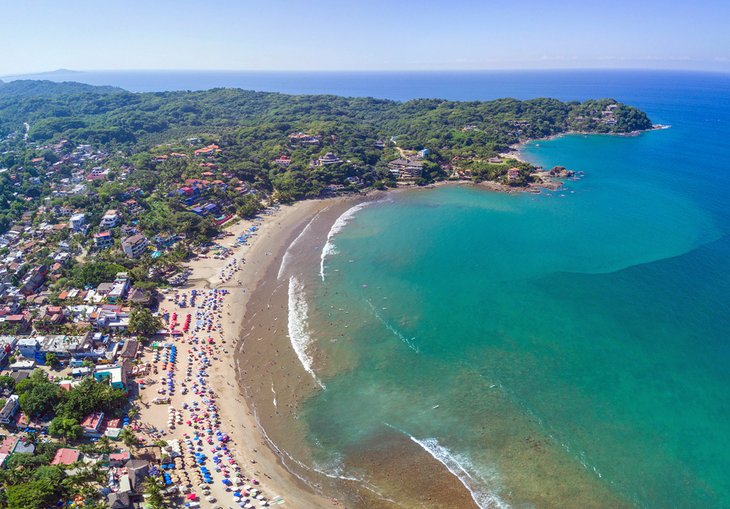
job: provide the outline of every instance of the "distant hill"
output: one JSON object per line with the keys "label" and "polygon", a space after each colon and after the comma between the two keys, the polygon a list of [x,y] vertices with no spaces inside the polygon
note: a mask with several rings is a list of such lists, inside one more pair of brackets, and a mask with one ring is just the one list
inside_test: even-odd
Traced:
{"label": "distant hill", "polygon": [[62,68],[54,70],[34,73],[12,74],[0,76],[0,81],[25,80],[36,80],[43,79],[42,77],[46,76],[53,77],[51,76],[61,75],[80,74],[83,72],[74,70]]}
{"label": "distant hill", "polygon": [[74,82],[55,82],[47,80],[16,80],[14,81],[4,82],[0,81],[0,97],[31,97],[50,98],[88,93],[99,94],[109,94],[113,93],[124,92],[121,88],[109,86],[97,86]]}
{"label": "distant hill", "polygon": [[164,143],[175,137],[191,136],[202,133],[221,133],[243,128],[272,129],[283,132],[273,138],[270,143],[287,143],[286,132],[296,131],[324,133],[331,138],[342,140],[343,146],[332,146],[343,152],[363,150],[360,139],[367,135],[381,141],[397,134],[399,147],[405,149],[444,148],[443,158],[480,155],[487,157],[517,142],[568,132],[623,133],[652,128],[652,123],[642,111],[610,99],[566,103],[555,99],[540,98],[523,101],[507,98],[488,101],[461,102],[438,99],[420,99],[403,102],[372,98],[342,97],[330,95],[291,95],[226,88],[189,92],[184,91],[143,93],[134,93],[110,86],[95,86],[73,82],[21,80],[0,84],[0,135],[19,131],[27,121],[30,126],[27,139],[38,142],[61,138],[80,143],[106,144],[111,142],[130,145],[140,142]]}

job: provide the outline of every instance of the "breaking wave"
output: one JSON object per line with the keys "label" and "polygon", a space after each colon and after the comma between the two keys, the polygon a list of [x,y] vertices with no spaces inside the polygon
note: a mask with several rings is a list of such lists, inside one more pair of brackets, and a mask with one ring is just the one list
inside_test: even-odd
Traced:
{"label": "breaking wave", "polygon": [[326,257],[336,254],[338,253],[333,243],[334,238],[348,223],[352,219],[356,213],[374,202],[373,201],[360,203],[352,207],[339,216],[332,226],[328,233],[326,242],[322,250],[320,258],[320,276],[323,282],[325,280],[324,265]]}
{"label": "breaking wave", "polygon": [[326,207],[315,214],[312,218],[302,230],[300,233],[289,246],[286,251],[284,255],[278,272],[277,279],[282,279],[285,270],[288,264],[289,260],[291,256],[291,250],[298,242],[309,230],[313,222],[317,219],[320,214],[330,207]]}
{"label": "breaking wave", "polygon": [[309,333],[307,320],[308,308],[302,285],[293,275],[289,278],[288,301],[288,333],[292,347],[305,370],[312,376],[315,381],[321,388],[325,388],[324,384],[318,379],[312,367],[313,360],[307,351],[311,342],[311,337]]}
{"label": "breaking wave", "polygon": [[465,458],[453,453],[443,446],[435,439],[432,438],[420,440],[406,433],[412,441],[416,443],[435,459],[445,466],[462,484],[469,492],[475,503],[482,509],[506,509],[510,506],[502,500],[494,493],[479,485],[479,480],[475,479],[468,470],[471,466],[470,462]]}

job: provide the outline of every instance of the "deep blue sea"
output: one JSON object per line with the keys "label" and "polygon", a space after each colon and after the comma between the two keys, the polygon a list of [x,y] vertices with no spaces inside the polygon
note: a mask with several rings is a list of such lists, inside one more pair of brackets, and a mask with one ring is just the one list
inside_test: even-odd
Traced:
{"label": "deep blue sea", "polygon": [[[317,461],[326,466],[336,463],[339,473],[363,476],[356,459],[384,430],[398,431],[448,466],[474,494],[481,507],[571,507],[730,508],[730,74],[617,71],[421,73],[75,73],[51,78],[119,86],[134,91],[197,89],[226,86],[291,93],[324,93],[397,99],[436,97],[458,100],[551,97],[567,100],[610,97],[644,109],[653,121],[672,127],[634,137],[574,136],[529,143],[522,155],[545,167],[560,164],[586,174],[556,193],[504,195],[455,186],[398,195],[358,210],[333,238],[322,279],[317,271],[301,281],[309,298],[310,348],[320,350],[329,358],[348,358],[348,370],[320,374],[326,388],[302,403],[300,411]],[[318,323],[336,324],[339,341],[318,332]]]}

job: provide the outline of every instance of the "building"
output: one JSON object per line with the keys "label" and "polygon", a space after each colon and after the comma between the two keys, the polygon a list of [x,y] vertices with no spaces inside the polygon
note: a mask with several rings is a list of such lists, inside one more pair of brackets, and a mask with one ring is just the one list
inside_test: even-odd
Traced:
{"label": "building", "polygon": [[520,176],[520,172],[519,168],[514,167],[507,170],[507,177],[508,181],[513,181],[517,180]]}
{"label": "building", "polygon": [[145,305],[149,304],[151,297],[149,293],[143,290],[136,288],[132,288],[129,292],[127,298],[128,301],[134,303],[134,304]]}
{"label": "building", "polygon": [[321,167],[339,164],[343,161],[333,153],[328,151],[325,155],[320,157],[312,163],[312,167]]}
{"label": "building", "polygon": [[306,145],[319,145],[320,141],[318,138],[301,132],[297,132],[299,133],[294,133],[289,135],[289,139],[291,143],[295,144]]}
{"label": "building", "polygon": [[125,272],[121,272],[116,274],[115,280],[110,291],[107,295],[107,300],[111,303],[115,303],[126,298],[131,283],[128,274]]}
{"label": "building", "polygon": [[14,418],[19,408],[19,397],[14,394],[9,397],[6,401],[2,409],[0,409],[0,424],[7,425],[14,421]]}
{"label": "building", "polygon": [[135,360],[137,356],[139,349],[139,342],[135,340],[131,339],[127,339],[119,353],[119,357],[124,360]]}
{"label": "building", "polygon": [[216,153],[220,152],[220,148],[215,144],[210,145],[194,151],[194,155],[197,157],[214,155]]}
{"label": "building", "polygon": [[132,507],[132,497],[128,491],[124,492],[119,491],[108,494],[107,504],[110,509],[128,509]]}
{"label": "building", "polygon": [[388,163],[389,172],[394,175],[398,180],[407,181],[418,179],[422,176],[424,162],[420,160],[399,158]]}
{"label": "building", "polygon": [[72,356],[88,353],[91,349],[92,344],[90,334],[78,336],[62,335],[50,335],[39,337],[40,346],[38,351],[35,356],[35,360],[40,364],[44,364],[46,354],[51,353],[55,354],[60,359],[66,359]]}
{"label": "building", "polygon": [[108,210],[104,215],[100,223],[100,228],[112,228],[116,226],[120,223],[121,219],[119,215],[117,210]]}
{"label": "building", "polygon": [[129,451],[122,451],[118,453],[109,453],[109,467],[122,467],[131,459],[131,455]]}
{"label": "building", "polygon": [[218,210],[218,206],[212,203],[208,203],[204,205],[192,208],[191,211],[196,214],[200,216],[205,216],[212,213],[216,213]]}
{"label": "building", "polygon": [[93,436],[97,436],[101,435],[101,430],[104,420],[104,412],[96,412],[98,413],[93,413],[87,416],[80,424],[83,429],[85,435]]}
{"label": "building", "polygon": [[280,157],[274,160],[274,163],[281,166],[288,167],[291,163],[291,159],[290,157],[285,155],[281,155]]}
{"label": "building", "polygon": [[33,371],[37,364],[34,360],[18,360],[8,366],[11,371],[12,372],[10,376],[17,382],[21,381],[29,376],[29,373]]}
{"label": "building", "polygon": [[15,449],[16,446],[19,440],[19,437],[14,435],[8,435],[0,444],[0,453],[6,455],[6,457],[11,455]]}
{"label": "building", "polygon": [[80,457],[80,451],[74,449],[62,448],[58,449],[52,462],[51,461],[51,465],[71,465],[79,461]]}
{"label": "building", "polygon": [[84,213],[78,213],[71,216],[69,220],[69,226],[72,230],[77,232],[82,230],[86,224],[86,218]]}
{"label": "building", "polygon": [[96,367],[94,374],[94,378],[98,381],[108,380],[110,385],[114,388],[121,389],[126,389],[126,382],[127,382],[125,370],[120,366],[112,366],[108,367]]}
{"label": "building", "polygon": [[18,336],[10,336],[4,335],[0,337],[0,363],[2,363],[12,351],[16,348],[18,341]]}
{"label": "building", "polygon": [[111,232],[107,231],[103,231],[94,235],[94,244],[97,249],[101,250],[111,248],[114,244],[114,240]]}
{"label": "building", "polygon": [[12,453],[29,454],[33,454],[35,451],[35,445],[22,439],[19,439]]}
{"label": "building", "polygon": [[145,251],[148,243],[147,239],[141,234],[136,234],[122,240],[122,249],[125,254],[126,255],[131,258],[137,258],[141,256]]}
{"label": "building", "polygon": [[48,272],[48,267],[45,265],[39,265],[34,267],[33,267],[23,279],[19,287],[19,292],[25,296],[28,296],[34,293],[42,286],[46,279]]}
{"label": "building", "polygon": [[90,172],[86,175],[86,179],[89,181],[105,179],[109,173],[109,169],[105,169],[100,167],[96,167]]}
{"label": "building", "polygon": [[127,330],[129,323],[129,315],[128,308],[124,308],[119,305],[103,305],[95,311],[91,316],[95,318],[97,327],[118,330]]}
{"label": "building", "polygon": [[26,338],[21,338],[17,343],[17,347],[19,352],[21,356],[27,359],[35,359],[36,355],[40,350],[41,346],[41,343],[37,337],[28,337]]}

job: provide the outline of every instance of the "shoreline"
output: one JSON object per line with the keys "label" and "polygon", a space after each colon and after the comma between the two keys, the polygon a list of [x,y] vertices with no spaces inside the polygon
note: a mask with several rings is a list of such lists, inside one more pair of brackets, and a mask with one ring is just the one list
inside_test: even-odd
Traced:
{"label": "shoreline", "polygon": [[[228,256],[212,258],[199,256],[186,264],[192,273],[186,285],[178,290],[184,292],[223,289],[229,292],[224,302],[220,331],[224,354],[209,366],[210,386],[222,404],[219,410],[222,431],[230,435],[235,445],[230,449],[251,475],[263,481],[262,490],[270,499],[290,501],[296,506],[319,508],[335,507],[346,503],[348,507],[411,507],[410,503],[401,504],[380,493],[365,481],[338,477],[300,463],[295,456],[312,466],[302,430],[296,423],[299,401],[324,387],[316,376],[327,376],[332,369],[347,369],[338,363],[335,368],[325,359],[315,358],[319,374],[315,375],[303,360],[307,347],[297,348],[285,323],[292,321],[284,310],[292,308],[291,289],[281,277],[309,264],[309,271],[316,262],[318,273],[323,270],[322,248],[329,243],[332,228],[351,208],[363,203],[377,201],[393,193],[411,192],[447,186],[467,186],[487,191],[514,194],[557,190],[564,184],[559,178],[555,186],[548,182],[517,189],[497,182],[441,181],[425,186],[400,186],[393,189],[304,201],[271,209],[255,220],[240,220],[226,228],[227,235],[216,243],[232,250]],[[383,438],[401,452],[396,458],[391,450],[374,452],[372,457],[358,457],[361,464],[375,465],[386,471],[389,464],[401,464],[403,457],[419,456],[419,472],[428,471],[442,479],[441,490],[450,496],[438,505],[445,508],[458,499],[460,508],[474,505],[467,487],[443,465],[427,454],[410,440],[389,436]],[[140,419],[159,429],[165,429],[165,415],[148,406],[140,412]],[[279,438],[281,423],[288,421],[301,446],[290,450]],[[521,152],[527,141],[512,147],[510,152],[499,155],[525,161]],[[234,241],[253,226],[259,227],[248,243],[236,246]],[[380,476],[378,485],[396,482],[403,493],[411,491],[402,481]],[[240,259],[243,263],[237,276],[230,272],[231,261]],[[212,490],[219,500],[226,496],[225,489],[216,486]],[[179,409],[183,398],[173,395],[171,405]],[[161,308],[171,304],[167,295],[160,304]],[[296,256],[290,256],[289,249],[297,243]],[[578,134],[571,132],[552,136],[546,139]],[[421,493],[411,493],[407,495],[415,501]],[[433,503],[436,494],[430,493],[427,498]],[[181,433],[170,430],[177,439]],[[419,486],[419,490],[428,491],[426,486]]]}
{"label": "shoreline", "polygon": [[[259,268],[256,288],[249,296],[235,353],[236,375],[251,415],[276,460],[276,465],[287,473],[288,479],[304,485],[320,496],[318,506],[312,500],[307,507],[329,507],[340,504],[350,508],[443,507],[477,507],[467,486],[443,464],[407,437],[388,430],[369,448],[367,454],[358,453],[341,466],[346,471],[368,472],[366,477],[344,477],[339,467],[321,466],[312,458],[304,425],[297,415],[300,402],[324,388],[319,381],[349,368],[347,359],[327,359],[322,349],[305,349],[317,367],[316,376],[309,370],[296,350],[286,324],[292,322],[288,313],[293,304],[306,309],[306,305],[292,303],[292,279],[312,286],[319,281],[322,250],[332,231],[355,206],[387,199],[388,192],[375,192],[367,194],[321,200],[319,207],[309,208],[297,218],[295,227],[280,231],[276,252],[272,249],[265,268]],[[311,331],[314,343],[330,334],[340,336],[343,332],[318,323]],[[291,248],[294,253],[284,269],[281,267]],[[420,189],[410,187],[394,190],[398,192]],[[419,469],[408,469],[415,460]],[[311,295],[301,296],[309,302]]]}
{"label": "shoreline", "polygon": [[[466,486],[443,465],[406,437],[385,436],[392,448],[376,448],[376,456],[357,459],[384,472],[376,480],[405,497],[403,502],[393,500],[365,480],[343,477],[308,467],[290,455],[275,435],[277,424],[270,422],[275,415],[296,419],[295,412],[300,400],[319,388],[302,365],[285,331],[287,287],[280,279],[283,259],[292,243],[301,239],[306,245],[313,242],[317,252],[310,253],[309,268],[320,263],[319,256],[331,228],[340,216],[357,204],[378,201],[393,193],[430,189],[451,183],[445,182],[426,187],[406,187],[355,195],[303,201],[277,208],[255,220],[240,220],[224,230],[229,234],[216,242],[232,250],[229,256],[219,258],[198,256],[186,264],[192,273],[186,284],[164,293],[159,308],[182,315],[196,312],[194,307],[177,308],[171,294],[196,292],[200,295],[213,289],[227,291],[220,314],[219,344],[211,351],[212,361],[208,368],[208,386],[218,405],[220,429],[231,438],[230,452],[246,474],[261,483],[255,487],[274,504],[290,503],[294,507],[329,508],[341,506],[363,508],[423,507],[422,503],[413,506],[410,501],[427,500],[439,507],[476,507]],[[188,435],[182,425],[170,426],[169,416],[170,408],[179,414],[190,399],[178,390],[170,396],[169,406],[150,404],[155,395],[148,390],[140,394],[140,433],[153,441],[159,439],[185,441]],[[179,367],[192,362],[196,354],[189,349],[194,332],[178,338],[163,341],[177,346]],[[388,465],[409,466],[403,460],[417,458],[419,466],[408,486],[402,486],[403,477],[387,471]],[[219,502],[232,496],[225,487],[215,482],[210,487],[211,493]],[[234,246],[236,239],[254,225],[258,229],[246,245]],[[251,338],[254,317],[260,330],[269,329],[259,337]],[[241,260],[240,272],[231,271],[232,260]],[[301,261],[287,261],[289,271],[298,269]],[[317,218],[319,232],[305,232]],[[143,360],[153,360],[152,349],[146,348]],[[302,439],[297,453],[306,454],[306,445]],[[201,507],[216,505],[201,499]],[[197,335],[215,337],[216,331]],[[273,373],[276,369],[279,377],[274,385]],[[325,365],[323,373],[333,368]]]}
{"label": "shoreline", "polygon": [[[232,248],[232,259],[245,259],[241,272],[220,277],[230,266],[231,256],[222,259],[198,258],[188,263],[193,275],[182,291],[216,288],[231,292],[224,301],[221,324],[222,353],[209,368],[210,386],[220,404],[221,429],[232,438],[231,452],[249,474],[261,481],[260,490],[274,503],[290,502],[293,507],[329,508],[334,507],[393,509],[400,507],[479,507],[470,489],[448,466],[411,439],[388,430],[378,435],[366,452],[356,450],[342,467],[347,471],[368,472],[367,478],[342,477],[339,468],[317,467],[306,439],[306,429],[297,414],[300,402],[323,387],[316,382],[350,366],[345,358],[330,363],[320,348],[309,351],[317,368],[317,376],[307,370],[290,337],[288,310],[292,308],[290,277],[319,279],[322,250],[335,224],[350,210],[359,204],[381,200],[391,193],[411,192],[464,183],[443,181],[426,187],[409,186],[386,191],[297,202],[292,205],[278,207],[261,219],[239,221],[225,230],[232,233],[218,243],[230,247],[237,237],[253,225],[260,227],[249,244]],[[141,412],[140,419],[164,430],[165,416],[160,407],[149,406]],[[317,324],[315,340],[342,333]],[[213,493],[219,501],[230,495],[224,487],[213,485]],[[180,408],[182,398],[173,395],[172,406]],[[485,186],[469,182],[470,186],[488,190]]]}
{"label": "shoreline", "polygon": [[522,149],[529,143],[534,142],[555,140],[562,137],[575,135],[590,136],[606,136],[629,137],[634,137],[649,132],[663,130],[671,128],[671,125],[655,124],[650,129],[638,130],[625,133],[602,133],[578,131],[569,131],[540,138],[524,140],[510,146],[508,151],[503,153],[497,154],[501,157],[512,158],[522,162],[531,163],[522,157]]}
{"label": "shoreline", "polygon": [[[239,386],[234,351],[238,350],[240,331],[243,324],[243,311],[249,304],[251,296],[273,259],[272,252],[280,248],[289,236],[288,232],[295,228],[305,219],[326,206],[328,200],[308,200],[279,208],[257,220],[241,220],[225,229],[232,234],[217,241],[221,245],[232,248],[232,256],[219,259],[208,257],[198,257],[187,263],[192,275],[186,284],[176,291],[190,293],[193,289],[200,293],[212,289],[221,289],[230,292],[223,301],[220,341],[222,350],[213,355],[213,361],[208,369],[209,385],[219,403],[221,429],[232,439],[231,452],[247,474],[261,483],[258,487],[273,504],[289,502],[292,507],[327,508],[337,506],[337,502],[318,494],[286,468],[267,442],[266,432],[257,421],[256,410]],[[165,439],[184,439],[183,430],[170,428],[164,406],[149,404],[152,394],[142,393],[139,420],[145,429],[161,430]],[[258,226],[257,234],[247,244],[233,248],[234,241],[251,226]],[[228,270],[232,259],[245,259],[241,271],[225,280],[220,276]],[[179,366],[185,365],[190,356],[186,341],[175,340],[179,354]],[[220,502],[231,496],[218,482],[211,486],[213,494]],[[188,399],[178,391],[171,398],[170,407],[180,410]],[[183,314],[192,310],[174,308],[168,292],[159,306]],[[202,507],[214,506],[201,499]]]}
{"label": "shoreline", "polygon": [[268,273],[278,269],[275,262],[282,256],[292,238],[304,224],[339,198],[303,201],[281,208],[261,225],[260,233],[245,252],[246,264],[242,272],[239,285],[232,289],[226,308],[232,319],[226,321],[223,328],[225,337],[233,343],[231,355],[225,365],[216,370],[213,386],[222,400],[239,404],[222,406],[223,421],[232,429],[232,434],[239,446],[239,452],[266,480],[266,485],[294,507],[326,508],[339,505],[337,501],[323,496],[297,476],[286,466],[280,449],[269,437],[265,428],[260,421],[254,399],[249,394],[241,374],[243,367],[240,353],[245,344],[243,333],[248,308],[255,305],[254,295]]}

